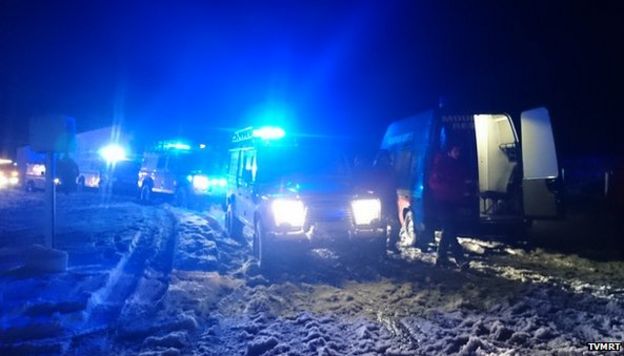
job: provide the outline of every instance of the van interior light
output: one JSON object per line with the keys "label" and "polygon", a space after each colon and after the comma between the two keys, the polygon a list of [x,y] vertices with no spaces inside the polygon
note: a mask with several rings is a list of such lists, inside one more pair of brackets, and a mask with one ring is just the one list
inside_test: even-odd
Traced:
{"label": "van interior light", "polygon": [[264,140],[280,139],[284,137],[285,136],[285,132],[282,128],[276,127],[272,127],[268,126],[266,127],[259,128],[253,130],[253,137],[260,138]]}
{"label": "van interior light", "polygon": [[107,163],[115,163],[126,159],[126,153],[124,148],[116,144],[110,144],[105,146],[99,150],[99,153],[104,159]]}

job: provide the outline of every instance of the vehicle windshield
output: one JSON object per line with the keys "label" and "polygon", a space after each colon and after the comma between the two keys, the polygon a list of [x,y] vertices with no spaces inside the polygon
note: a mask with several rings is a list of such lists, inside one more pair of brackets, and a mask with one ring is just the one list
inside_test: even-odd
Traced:
{"label": "vehicle windshield", "polygon": [[216,154],[209,152],[195,152],[182,153],[171,155],[169,159],[169,169],[175,172],[182,173],[194,171],[201,171],[205,173],[217,173],[222,166],[221,162]]}
{"label": "vehicle windshield", "polygon": [[320,177],[347,177],[350,171],[348,163],[347,157],[341,150],[329,145],[304,145],[306,146],[284,147],[276,147],[264,150],[258,156],[258,168],[257,179],[260,181],[269,181],[286,177],[312,177],[317,180]]}

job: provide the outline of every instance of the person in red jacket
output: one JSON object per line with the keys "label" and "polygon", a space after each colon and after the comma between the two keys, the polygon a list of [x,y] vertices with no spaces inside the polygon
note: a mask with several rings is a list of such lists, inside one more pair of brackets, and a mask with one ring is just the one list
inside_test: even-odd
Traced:
{"label": "person in red jacket", "polygon": [[457,239],[457,229],[461,219],[460,212],[463,206],[467,192],[466,187],[466,183],[468,176],[466,168],[460,160],[461,154],[461,147],[454,143],[445,154],[439,154],[435,157],[430,177],[428,183],[431,193],[434,217],[442,229],[442,233],[437,254],[436,265],[447,265],[451,262],[448,255],[451,253],[460,267],[464,268],[468,267],[468,262],[463,254],[463,250]]}

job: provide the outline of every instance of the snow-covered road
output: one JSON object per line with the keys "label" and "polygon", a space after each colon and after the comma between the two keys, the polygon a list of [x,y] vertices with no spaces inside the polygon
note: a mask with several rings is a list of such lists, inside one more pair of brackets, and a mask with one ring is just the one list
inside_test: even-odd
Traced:
{"label": "snow-covered road", "polygon": [[[468,272],[435,268],[431,263],[433,255],[409,248],[387,258],[357,255],[354,251],[315,250],[265,272],[257,269],[247,243],[230,239],[221,231],[219,211],[193,212],[162,205],[141,206],[124,197],[105,198],[87,193],[59,198],[59,248],[69,251],[71,265],[67,273],[39,276],[16,267],[3,269],[0,291],[0,353],[39,352],[78,354],[211,355],[319,355],[370,354],[401,355],[458,354],[522,355],[587,353],[587,341],[624,341],[624,263],[618,261],[600,262],[540,249],[526,250],[496,242],[465,238],[461,242],[472,257],[471,268]],[[40,196],[10,191],[0,201],[0,250],[39,240],[34,222],[38,216],[29,212],[40,204]]]}

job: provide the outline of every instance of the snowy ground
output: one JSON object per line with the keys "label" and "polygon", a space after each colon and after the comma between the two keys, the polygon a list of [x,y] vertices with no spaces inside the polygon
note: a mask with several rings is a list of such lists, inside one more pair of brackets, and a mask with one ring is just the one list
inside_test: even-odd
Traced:
{"label": "snowy ground", "polygon": [[[95,193],[85,193],[59,197],[59,248],[69,252],[69,268],[66,273],[41,275],[9,262],[0,263],[0,354],[29,353],[178,355],[313,355],[374,354],[397,355],[443,354],[587,354],[587,341],[624,341],[624,263],[617,261],[599,261],[542,248],[525,249],[496,242],[466,238],[461,241],[472,260],[469,272],[434,267],[432,254],[409,248],[387,257],[360,255],[355,251],[316,250],[261,272],[254,263],[247,243],[227,238],[220,227],[220,211],[193,212],[162,205],[141,207],[128,198],[102,197]],[[0,191],[0,254],[18,245],[42,242],[38,227],[42,195]]]}

